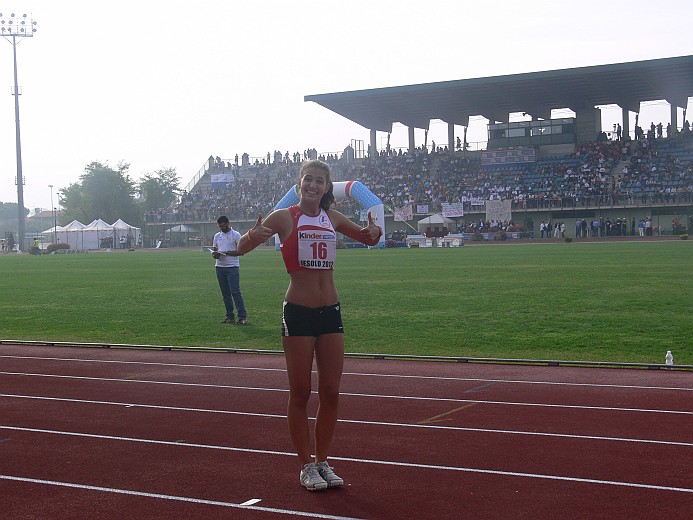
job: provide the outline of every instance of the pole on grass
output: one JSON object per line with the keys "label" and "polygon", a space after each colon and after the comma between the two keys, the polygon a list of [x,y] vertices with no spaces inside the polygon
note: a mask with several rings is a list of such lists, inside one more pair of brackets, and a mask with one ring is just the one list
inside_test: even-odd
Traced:
{"label": "pole on grass", "polygon": [[19,95],[17,65],[17,54],[16,49],[18,42],[18,38],[32,37],[36,31],[36,23],[31,16],[24,14],[17,16],[13,12],[8,16],[0,13],[0,33],[13,47],[14,69],[14,89],[13,94],[15,98],[15,119],[16,141],[16,158],[17,174],[16,178],[18,211],[18,242],[20,250],[23,250],[25,246],[25,214],[23,190],[24,181],[23,177],[22,164],[20,130],[19,105]]}

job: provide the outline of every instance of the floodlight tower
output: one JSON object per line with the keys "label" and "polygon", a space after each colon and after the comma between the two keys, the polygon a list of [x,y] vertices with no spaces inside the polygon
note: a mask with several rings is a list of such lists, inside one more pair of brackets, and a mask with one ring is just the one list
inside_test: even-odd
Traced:
{"label": "floodlight tower", "polygon": [[13,12],[8,16],[0,12],[0,35],[4,36],[7,41],[11,43],[13,47],[14,67],[14,85],[16,136],[16,152],[17,174],[16,180],[17,188],[18,218],[18,242],[20,250],[24,249],[25,229],[25,222],[22,167],[20,129],[19,108],[19,94],[17,68],[17,50],[18,38],[32,37],[36,31],[36,23],[31,16],[24,14],[17,16]]}
{"label": "floodlight tower", "polygon": [[56,232],[57,234],[56,208],[53,204],[53,184],[50,184],[49,186],[51,190],[51,208],[52,212],[53,228],[53,243],[57,243]]}

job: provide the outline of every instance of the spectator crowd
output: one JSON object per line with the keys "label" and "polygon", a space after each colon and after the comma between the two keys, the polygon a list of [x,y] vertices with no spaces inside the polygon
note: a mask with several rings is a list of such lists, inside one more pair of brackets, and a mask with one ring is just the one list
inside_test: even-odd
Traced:
{"label": "spectator crowd", "polygon": [[[535,162],[515,164],[482,164],[481,158],[462,151],[450,154],[446,147],[420,147],[409,153],[388,148],[377,154],[355,162],[351,146],[341,154],[318,155],[315,149],[283,154],[277,151],[253,162],[244,154],[232,162],[210,157],[209,173],[232,173],[234,179],[222,188],[203,187],[199,184],[172,206],[147,213],[146,222],[210,222],[223,213],[233,220],[254,220],[260,212],[266,216],[296,182],[300,162],[307,158],[319,158],[330,164],[335,180],[359,180],[384,202],[387,211],[410,205],[426,205],[430,213],[439,212],[444,203],[463,203],[466,211],[486,200],[510,200],[513,208],[577,208],[581,207],[690,202],[693,196],[693,134],[687,120],[682,130],[672,133],[670,126],[665,137],[661,125],[653,124],[646,134],[636,126],[636,140],[602,139],[577,147],[574,153],[558,157],[538,157]],[[338,202],[340,210],[352,216],[358,208],[351,200]],[[586,232],[592,232],[592,223],[587,223]]]}

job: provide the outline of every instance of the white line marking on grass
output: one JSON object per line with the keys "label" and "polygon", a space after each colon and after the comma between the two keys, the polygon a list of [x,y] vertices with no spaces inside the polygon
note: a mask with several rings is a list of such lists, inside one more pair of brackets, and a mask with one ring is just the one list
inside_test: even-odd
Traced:
{"label": "white line marking on grass", "polygon": [[[688,488],[596,479],[545,474],[529,473],[452,466],[412,463],[405,462],[334,456],[329,459],[347,462],[384,465],[408,468],[427,469],[517,477],[542,479],[584,483],[631,487],[665,491],[671,491],[693,493],[693,488]],[[213,445],[175,442],[135,438],[108,436],[51,430],[45,430],[26,428],[0,426],[3,429],[70,436],[151,444],[210,449],[228,451],[246,452],[256,454],[277,455],[295,457],[294,453]]]}
{"label": "white line marking on grass", "polygon": [[[519,406],[595,410],[617,411],[674,414],[693,415],[693,411],[628,408],[597,406],[573,405],[542,403],[535,403],[504,401],[460,399],[454,398],[445,398],[418,396],[406,396],[341,392],[339,396],[362,397],[368,398],[442,402],[461,403],[470,403],[513,406]],[[288,389],[278,388],[269,388],[197,383],[145,380],[64,375],[14,372],[0,372],[0,374],[28,377],[37,377],[94,381],[122,382],[127,383],[150,384],[224,389],[288,393]],[[318,393],[313,390],[313,394]]]}
{"label": "white line marking on grass", "polygon": [[[390,422],[343,419],[337,419],[341,423],[371,426],[400,427],[405,428],[418,428],[448,431],[460,431],[478,433],[492,433],[578,439],[608,441],[626,442],[650,444],[661,444],[674,446],[693,447],[693,443],[685,442],[600,436],[581,435],[531,431],[522,431],[437,425],[427,424],[396,423]],[[49,397],[45,396],[30,396],[6,394],[0,394],[0,397],[77,403],[84,404],[93,404],[111,406],[120,406],[130,408],[134,407],[148,409],[192,412],[197,413],[212,413],[276,419],[286,419],[285,415],[196,408],[171,406],[88,400]],[[0,429],[5,428],[0,425]]]}
{"label": "white line marking on grass", "polygon": [[242,504],[187,497],[137,491],[57,481],[14,476],[10,475],[0,475],[0,479],[27,483],[47,485],[118,494],[148,498],[152,498],[208,505],[227,507],[239,509],[247,509],[259,511],[315,518],[338,520],[357,520],[355,518],[300,511],[257,506],[250,504]]}
{"label": "white line marking on grass", "polygon": [[[416,379],[427,380],[502,383],[514,384],[547,385],[605,388],[684,391],[693,391],[693,388],[681,387],[665,387],[655,386],[588,383],[541,381],[502,379],[474,378],[414,375],[351,372],[345,371],[342,376],[352,376],[386,378]],[[229,370],[263,371],[276,372],[286,372],[286,369],[278,368],[273,368],[215,365],[187,364],[135,361],[103,360],[30,356],[0,355],[0,358],[82,362],[87,363],[95,363],[147,365],[188,368],[203,368]]]}

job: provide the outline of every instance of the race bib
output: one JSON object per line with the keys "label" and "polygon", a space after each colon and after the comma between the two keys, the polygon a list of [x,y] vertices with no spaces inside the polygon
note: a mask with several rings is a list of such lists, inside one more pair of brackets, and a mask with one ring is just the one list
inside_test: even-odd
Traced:
{"label": "race bib", "polygon": [[329,269],[333,268],[336,256],[336,235],[334,231],[313,229],[303,230],[298,229],[298,255],[299,265],[304,268],[311,269]]}

